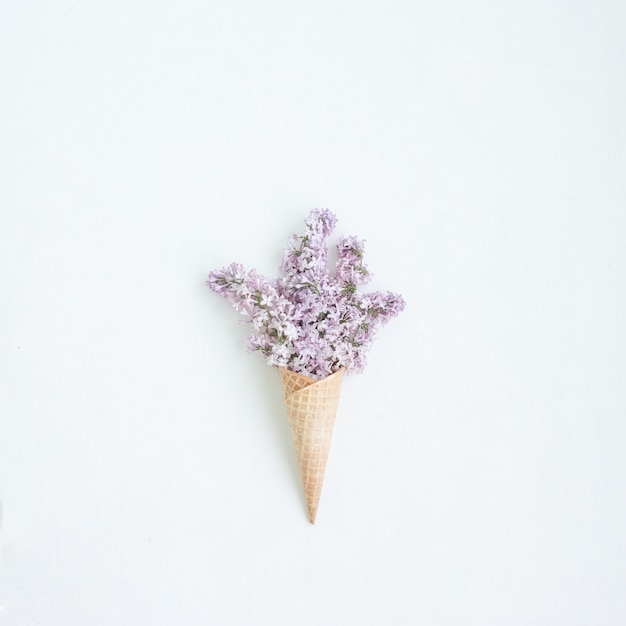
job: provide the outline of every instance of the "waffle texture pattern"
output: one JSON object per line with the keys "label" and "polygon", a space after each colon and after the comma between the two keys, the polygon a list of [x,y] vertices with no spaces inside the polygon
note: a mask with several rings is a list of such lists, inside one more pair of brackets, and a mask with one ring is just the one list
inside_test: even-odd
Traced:
{"label": "waffle texture pattern", "polygon": [[316,518],[339,399],[342,379],[344,372],[343,368],[333,374],[322,379],[315,379],[283,368],[279,368],[284,391],[288,419],[293,439],[302,480],[310,522],[314,524]]}

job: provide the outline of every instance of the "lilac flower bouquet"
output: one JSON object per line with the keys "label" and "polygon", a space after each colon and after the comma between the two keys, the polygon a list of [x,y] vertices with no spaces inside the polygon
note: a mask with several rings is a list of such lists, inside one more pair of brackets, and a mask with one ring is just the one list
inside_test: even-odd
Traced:
{"label": "lilac flower bouquet", "polygon": [[249,350],[261,352],[269,364],[279,368],[284,390],[288,418],[304,488],[310,522],[315,522],[338,403],[343,371],[361,371],[365,365],[367,352],[379,328],[404,309],[402,296],[389,292],[360,293],[357,288],[369,281],[370,274],[363,261],[364,242],[354,237],[344,237],[339,240],[335,274],[331,275],[328,270],[327,240],[337,221],[331,211],[315,209],[308,215],[304,234],[292,236],[282,258],[282,277],[271,280],[236,263],[210,273],[207,283],[213,291],[227,299],[252,327],[253,332],[247,340]]}
{"label": "lilac flower bouquet", "polygon": [[362,371],[366,363],[366,355],[379,328],[404,309],[405,303],[400,295],[389,292],[360,293],[357,288],[370,280],[371,276],[363,260],[364,242],[353,236],[341,237],[337,245],[338,255],[335,276],[329,273],[327,265],[328,260],[327,239],[337,223],[337,217],[327,209],[315,209],[307,216],[305,234],[292,236],[282,258],[282,277],[271,280],[236,263],[210,273],[207,284],[214,292],[228,300],[251,324],[253,331],[247,341],[249,351],[260,351],[270,365],[278,366],[314,379],[321,379],[343,368],[347,371]]}

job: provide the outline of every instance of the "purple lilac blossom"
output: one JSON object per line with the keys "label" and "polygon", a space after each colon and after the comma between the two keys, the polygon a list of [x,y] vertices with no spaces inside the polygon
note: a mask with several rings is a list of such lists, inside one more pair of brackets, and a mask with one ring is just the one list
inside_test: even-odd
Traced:
{"label": "purple lilac blossom", "polygon": [[336,224],[336,216],[326,209],[314,209],[307,218],[305,235],[293,235],[283,255],[281,267],[284,276],[271,280],[236,263],[209,274],[207,284],[214,292],[223,297],[251,324],[254,333],[246,340],[249,351],[260,351],[270,365],[280,366],[317,379],[329,375],[343,367],[348,371],[362,371],[366,364],[366,355],[379,328],[404,309],[405,303],[400,295],[389,292],[359,293],[357,287],[368,282],[371,276],[363,262],[364,242],[354,237],[342,237],[337,244],[338,254],[335,277],[330,275],[327,268],[327,239]]}

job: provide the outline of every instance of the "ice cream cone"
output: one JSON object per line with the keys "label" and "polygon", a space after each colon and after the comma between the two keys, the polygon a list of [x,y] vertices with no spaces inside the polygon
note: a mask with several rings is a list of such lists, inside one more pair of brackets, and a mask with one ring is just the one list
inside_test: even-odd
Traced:
{"label": "ice cream cone", "polygon": [[304,489],[305,497],[310,521],[314,525],[320,497],[338,403],[343,373],[343,368],[329,376],[318,380],[283,368],[279,368],[284,389],[288,420],[292,434]]}

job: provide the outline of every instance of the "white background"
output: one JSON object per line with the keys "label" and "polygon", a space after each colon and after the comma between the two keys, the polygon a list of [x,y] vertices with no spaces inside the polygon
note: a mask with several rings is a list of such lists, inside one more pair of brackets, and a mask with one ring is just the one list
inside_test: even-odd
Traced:
{"label": "white background", "polygon": [[[0,624],[83,626],[152,624],[359,625],[623,625],[626,619],[626,6],[621,0],[551,1],[333,2],[6,0],[0,2],[0,499],[1,503]],[[340,217],[336,233],[363,236],[374,288],[397,290],[408,300],[405,312],[381,331],[365,373],[345,379],[317,525],[308,524],[277,373],[244,349],[245,332],[233,310],[204,286],[207,272],[235,260],[274,276],[287,238],[313,207],[328,207]]]}

